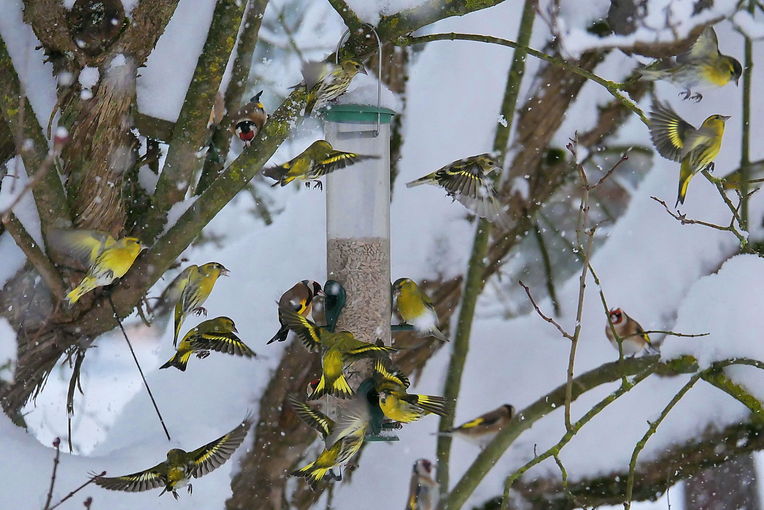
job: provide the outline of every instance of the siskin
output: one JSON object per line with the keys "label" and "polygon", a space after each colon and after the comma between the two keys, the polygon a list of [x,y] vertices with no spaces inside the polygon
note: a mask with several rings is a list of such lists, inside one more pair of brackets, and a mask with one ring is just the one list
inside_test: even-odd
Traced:
{"label": "siskin", "polygon": [[296,157],[281,165],[264,169],[262,174],[277,181],[272,186],[280,185],[285,186],[294,180],[304,181],[307,188],[312,181],[315,187],[322,189],[322,184],[318,179],[323,176],[334,171],[368,159],[379,159],[377,155],[361,155],[354,153],[335,150],[327,140],[317,140]]}
{"label": "siskin", "polygon": [[325,448],[314,461],[291,473],[293,476],[304,477],[313,487],[326,477],[339,481],[343,478],[333,473],[333,468],[340,468],[348,463],[361,448],[370,423],[369,405],[365,395],[359,395],[339,407],[336,421],[292,397],[289,400],[299,417],[307,424],[319,432],[324,439]]}
{"label": "siskin", "polygon": [[480,217],[496,223],[505,228],[509,228],[509,218],[503,211],[496,191],[491,181],[488,177],[491,173],[502,171],[498,165],[489,154],[482,154],[455,161],[423,177],[407,183],[406,187],[412,187],[424,184],[433,184],[444,188],[449,196],[458,201],[471,212]]}
{"label": "siskin", "polygon": [[368,74],[363,65],[353,60],[343,60],[339,65],[334,65],[324,62],[308,62],[303,65],[302,72],[308,92],[307,96],[306,115],[310,115],[311,111],[317,111],[346,92],[353,79],[358,73]]}
{"label": "siskin", "polygon": [[325,394],[333,395],[339,398],[349,398],[354,394],[345,377],[343,371],[346,366],[360,359],[374,356],[380,353],[396,352],[395,348],[382,345],[376,345],[358,340],[349,331],[332,332],[325,328],[319,327],[305,317],[288,308],[280,308],[281,314],[288,327],[296,333],[309,351],[322,351],[322,375],[311,398],[315,399]]}
{"label": "siskin", "polygon": [[[605,331],[607,337],[613,347],[618,350],[618,342],[612,330],[614,329],[621,342],[623,355],[634,355],[641,352],[645,349],[655,352],[649,336],[644,330],[639,323],[630,317],[619,308],[614,308],[609,311],[609,323],[606,324]],[[611,322],[614,328],[609,327]]]}
{"label": "siskin", "polygon": [[266,122],[268,117],[263,105],[259,100],[263,92],[262,90],[250,99],[250,102],[241,107],[235,114],[230,128],[233,133],[248,146]]}
{"label": "siskin", "polygon": [[49,236],[49,240],[56,248],[89,265],[86,275],[78,285],[67,294],[66,298],[70,304],[76,303],[82,296],[98,287],[106,286],[125,275],[130,268],[141,251],[145,248],[136,237],[125,237],[116,241],[109,233],[93,230],[52,230]]}
{"label": "siskin", "polygon": [[412,470],[409,492],[406,505],[406,510],[436,510],[439,498],[439,485],[433,478],[433,464],[428,460],[423,458],[417,460],[414,464]]}
{"label": "siskin", "polygon": [[240,425],[221,437],[189,453],[181,449],[172,449],[167,452],[167,460],[151,468],[131,474],[115,477],[97,477],[94,482],[105,489],[132,492],[144,491],[164,486],[160,496],[168,491],[178,500],[177,489],[187,485],[189,494],[193,489],[189,483],[191,478],[198,478],[212,471],[227,461],[244,440],[252,423],[248,417]]}
{"label": "siskin", "polygon": [[400,278],[393,283],[393,310],[404,323],[412,325],[421,336],[432,336],[443,342],[450,341],[438,328],[438,318],[433,304],[429,297],[422,291],[414,281],[408,278]]}
{"label": "siskin", "polygon": [[719,154],[726,121],[731,117],[715,114],[705,119],[700,128],[696,129],[685,121],[668,106],[655,99],[650,114],[650,132],[653,143],[660,154],[667,159],[681,162],[680,175],[677,200],[675,206],[684,202],[689,183],[693,176],[699,172],[706,169],[713,170],[714,165],[713,160]]}
{"label": "siskin", "polygon": [[[317,282],[312,280],[302,280],[296,284],[282,295],[278,302],[279,309],[284,308],[291,308],[297,313],[306,317],[312,312],[314,299],[324,295],[321,285]],[[279,312],[279,318],[280,328],[277,332],[267,343],[267,345],[276,341],[282,342],[287,339],[289,329]]]}
{"label": "siskin", "polygon": [[206,310],[201,306],[209,296],[219,276],[225,276],[230,272],[222,264],[215,262],[210,262],[200,266],[192,265],[185,269],[174,283],[178,286],[175,291],[179,296],[175,306],[174,315],[174,335],[173,346],[177,345],[178,336],[185,317],[188,313],[193,312],[198,315],[206,314]]}
{"label": "siskin", "polygon": [[419,419],[428,414],[436,414],[440,416],[446,416],[448,411],[444,397],[412,394],[406,392],[408,380],[402,380],[400,374],[389,371],[381,360],[377,360],[374,367],[376,387],[379,397],[379,405],[386,418],[402,423],[408,423]]}
{"label": "siskin", "polygon": [[234,321],[227,317],[219,317],[204,321],[187,333],[178,346],[177,351],[173,357],[159,368],[162,369],[173,366],[184,372],[192,354],[196,353],[197,357],[201,359],[205,358],[213,351],[250,358],[255,357],[255,353],[236,335],[237,331]]}
{"label": "siskin", "polygon": [[457,436],[474,443],[484,448],[496,435],[515,415],[515,410],[513,406],[509,404],[505,404],[499,407],[448,431],[443,432],[440,434],[452,435]]}
{"label": "siskin", "polygon": [[703,90],[713,87],[721,87],[733,80],[737,84],[742,73],[742,67],[739,61],[730,56],[721,54],[719,50],[717,37],[713,28],[709,25],[701,33],[688,52],[679,55],[667,66],[659,61],[641,70],[641,78],[648,80],[663,80],[668,81],[684,89],[683,95],[685,99],[702,100],[702,94],[691,92],[699,88]]}

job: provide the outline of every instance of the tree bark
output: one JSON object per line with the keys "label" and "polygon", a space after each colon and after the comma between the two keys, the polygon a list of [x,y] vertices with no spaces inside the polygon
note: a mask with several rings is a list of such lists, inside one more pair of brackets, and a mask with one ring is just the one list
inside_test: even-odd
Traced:
{"label": "tree bark", "polygon": [[757,510],[761,508],[758,492],[756,469],[753,454],[743,454],[732,458],[722,465],[704,470],[688,479],[684,485],[685,508],[696,510]]}

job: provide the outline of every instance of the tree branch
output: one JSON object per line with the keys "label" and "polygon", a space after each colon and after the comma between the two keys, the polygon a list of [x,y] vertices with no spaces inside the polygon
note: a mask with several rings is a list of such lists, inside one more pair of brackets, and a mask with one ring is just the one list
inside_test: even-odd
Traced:
{"label": "tree branch", "polygon": [[356,31],[364,24],[347,4],[344,0],[328,0],[329,3],[339,15],[341,17],[351,33]]}

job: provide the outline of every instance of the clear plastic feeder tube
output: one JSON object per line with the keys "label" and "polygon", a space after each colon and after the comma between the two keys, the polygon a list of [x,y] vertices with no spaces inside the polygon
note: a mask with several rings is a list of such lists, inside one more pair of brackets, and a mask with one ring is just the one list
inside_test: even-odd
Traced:
{"label": "clear plastic feeder tube", "polygon": [[335,149],[377,157],[364,160],[328,175],[326,185],[327,241],[327,265],[328,277],[342,284],[347,294],[347,301],[337,323],[337,329],[351,331],[361,340],[374,343],[379,339],[390,345],[390,130],[391,110],[364,105],[335,105],[325,116],[325,137]]}

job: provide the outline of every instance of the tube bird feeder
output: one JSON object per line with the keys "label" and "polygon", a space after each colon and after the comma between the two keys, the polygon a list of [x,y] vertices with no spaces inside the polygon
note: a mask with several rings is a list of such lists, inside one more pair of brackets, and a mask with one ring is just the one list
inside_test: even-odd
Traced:
{"label": "tube bird feeder", "polygon": [[390,143],[392,110],[368,105],[339,104],[332,107],[324,116],[325,137],[335,149],[378,157],[361,161],[348,168],[327,175],[326,186],[327,264],[328,278],[340,282],[347,294],[347,300],[337,323],[337,329],[352,331],[359,340],[373,343],[381,339],[387,346],[391,343],[390,320],[391,316],[390,287]]}

